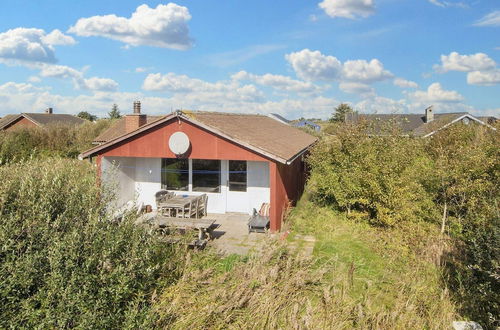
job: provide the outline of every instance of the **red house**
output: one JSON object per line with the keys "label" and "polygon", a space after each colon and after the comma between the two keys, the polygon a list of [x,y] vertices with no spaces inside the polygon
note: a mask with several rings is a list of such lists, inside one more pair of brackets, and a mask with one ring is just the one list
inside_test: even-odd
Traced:
{"label": "red house", "polygon": [[12,115],[7,115],[0,119],[0,131],[5,130],[13,130],[18,128],[41,127],[45,127],[49,125],[57,124],[74,125],[78,125],[83,124],[85,120],[75,116],[67,114],[54,114],[52,108],[45,109],[45,113],[24,113]]}
{"label": "red house", "polygon": [[95,158],[99,175],[104,178],[114,175],[119,186],[118,200],[121,204],[133,199],[156,208],[154,194],[161,188],[185,194],[208,194],[208,213],[238,212],[250,214],[254,208],[258,209],[263,202],[270,203],[270,226],[272,231],[280,230],[285,210],[289,203],[297,200],[302,192],[305,182],[303,155],[317,139],[303,131],[262,115],[235,114],[197,111],[177,111],[169,115],[152,117],[140,113],[140,103],[136,102],[134,106],[134,114],[125,116],[96,139],[99,145],[81,154],[79,158]]}

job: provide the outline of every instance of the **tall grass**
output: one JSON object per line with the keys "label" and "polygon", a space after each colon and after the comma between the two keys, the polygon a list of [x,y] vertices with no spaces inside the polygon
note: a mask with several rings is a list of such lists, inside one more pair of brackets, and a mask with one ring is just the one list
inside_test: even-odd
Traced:
{"label": "tall grass", "polygon": [[24,162],[0,167],[0,273],[0,328],[146,328],[150,327],[155,318],[150,309],[156,290],[160,290],[173,283],[180,275],[182,254],[131,223],[132,219],[116,224],[105,217],[105,206],[108,199],[108,194],[96,185],[94,169],[87,163],[71,160],[49,159]]}
{"label": "tall grass", "polygon": [[63,124],[54,124],[43,127],[31,127],[19,128],[7,131],[0,131],[0,165],[10,162],[20,161],[32,158],[51,157],[60,157],[75,158],[82,151],[92,147],[92,142],[100,133],[111,125],[113,121],[104,119],[96,122],[87,122],[79,126]]}
{"label": "tall grass", "polygon": [[291,214],[292,233],[310,234],[318,237],[313,256],[309,258],[289,247],[295,244],[293,236],[291,241],[269,240],[263,244],[262,254],[237,259],[231,256],[221,260],[218,256],[193,255],[187,264],[182,278],[174,285],[166,289],[158,301],[157,310],[160,317],[158,325],[174,329],[235,328],[265,329],[269,328],[298,329],[348,329],[353,328],[382,329],[386,328],[415,329],[427,328],[434,329],[448,328],[456,315],[447,291],[441,288],[441,274],[437,266],[408,248],[396,243],[399,228],[389,232],[381,232],[363,223],[355,224],[341,215],[325,208],[319,208],[307,201],[302,201]]}

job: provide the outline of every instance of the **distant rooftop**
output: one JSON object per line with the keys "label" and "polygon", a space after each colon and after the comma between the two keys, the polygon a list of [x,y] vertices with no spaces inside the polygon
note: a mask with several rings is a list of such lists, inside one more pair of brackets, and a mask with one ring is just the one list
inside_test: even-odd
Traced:
{"label": "distant rooftop", "polygon": [[0,130],[8,127],[12,125],[22,118],[26,118],[32,122],[36,125],[42,127],[51,124],[60,123],[76,125],[83,124],[85,120],[70,114],[56,114],[52,113],[52,109],[50,109],[50,112],[42,113],[26,113],[7,115],[0,119]]}

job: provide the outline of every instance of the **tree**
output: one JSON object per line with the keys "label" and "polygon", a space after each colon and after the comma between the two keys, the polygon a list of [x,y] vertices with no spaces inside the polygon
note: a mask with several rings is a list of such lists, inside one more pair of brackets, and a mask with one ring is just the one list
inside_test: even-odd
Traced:
{"label": "tree", "polygon": [[90,121],[95,121],[97,120],[97,116],[93,115],[86,111],[82,111],[78,113],[77,117]]}
{"label": "tree", "polygon": [[113,104],[111,111],[108,114],[109,118],[112,119],[118,119],[122,117],[122,115],[121,115],[117,104]]}
{"label": "tree", "polygon": [[335,111],[330,119],[330,122],[345,122],[346,116],[348,114],[354,113],[354,111],[351,106],[345,103],[340,103],[335,109]]}

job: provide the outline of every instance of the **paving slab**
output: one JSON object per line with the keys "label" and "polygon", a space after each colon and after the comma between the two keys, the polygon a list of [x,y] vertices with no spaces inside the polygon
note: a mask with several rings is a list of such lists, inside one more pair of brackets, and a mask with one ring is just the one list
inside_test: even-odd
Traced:
{"label": "paving slab", "polygon": [[214,239],[209,242],[209,245],[217,249],[220,253],[228,255],[233,254],[245,255],[252,251],[257,252],[264,247],[264,239],[270,234],[264,233],[248,233],[248,221],[251,215],[238,213],[228,213],[226,214],[208,214],[206,218],[214,219],[217,226],[213,233]]}

